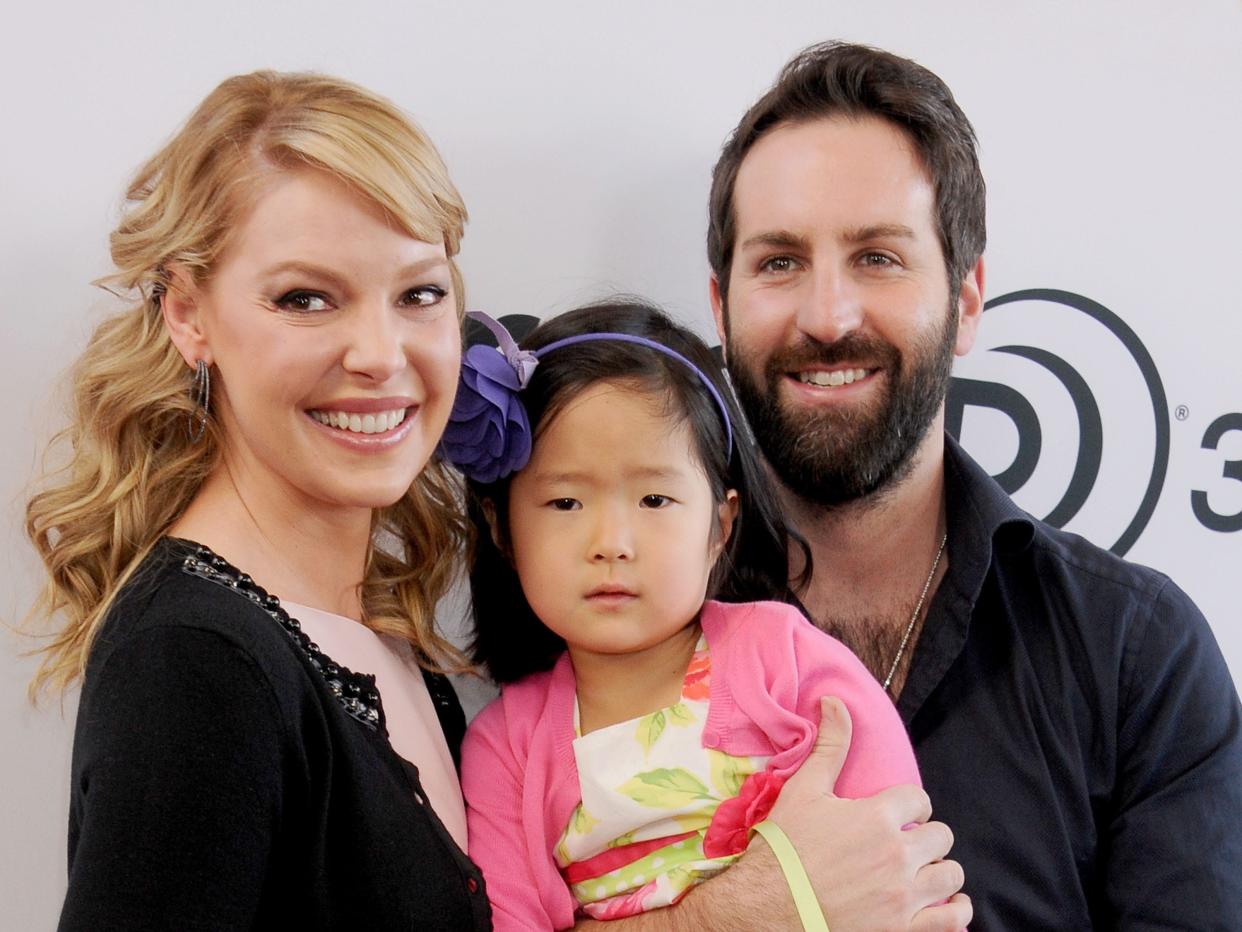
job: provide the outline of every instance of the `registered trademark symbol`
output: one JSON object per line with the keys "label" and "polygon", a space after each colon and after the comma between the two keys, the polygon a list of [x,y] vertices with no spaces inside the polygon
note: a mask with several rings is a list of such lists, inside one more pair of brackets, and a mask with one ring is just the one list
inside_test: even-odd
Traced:
{"label": "registered trademark symbol", "polygon": [[1179,421],[1184,421],[1188,419],[1190,413],[1189,408],[1185,405],[1178,405],[1174,411],[1175,418]]}

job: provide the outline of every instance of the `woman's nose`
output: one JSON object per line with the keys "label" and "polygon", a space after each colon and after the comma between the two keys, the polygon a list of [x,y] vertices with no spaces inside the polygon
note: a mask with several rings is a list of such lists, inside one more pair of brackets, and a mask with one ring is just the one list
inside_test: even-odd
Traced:
{"label": "woman's nose", "polygon": [[347,330],[343,366],[347,371],[364,376],[371,381],[384,382],[402,370],[406,364],[406,351],[402,343],[400,329],[397,325],[396,312],[385,299],[370,299],[357,309],[358,313],[348,315],[343,323]]}

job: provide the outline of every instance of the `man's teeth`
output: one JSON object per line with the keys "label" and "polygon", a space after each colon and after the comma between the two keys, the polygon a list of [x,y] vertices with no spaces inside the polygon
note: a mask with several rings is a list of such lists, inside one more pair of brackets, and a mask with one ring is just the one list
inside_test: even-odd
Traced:
{"label": "man's teeth", "polygon": [[799,380],[804,383],[812,384],[822,387],[833,387],[851,383],[863,379],[867,374],[867,370],[860,368],[828,371],[813,371],[799,373]]}
{"label": "man's teeth", "polygon": [[406,408],[399,408],[392,411],[363,414],[359,414],[340,411],[310,411],[311,416],[321,423],[331,427],[365,434],[380,433],[393,429],[405,419]]}

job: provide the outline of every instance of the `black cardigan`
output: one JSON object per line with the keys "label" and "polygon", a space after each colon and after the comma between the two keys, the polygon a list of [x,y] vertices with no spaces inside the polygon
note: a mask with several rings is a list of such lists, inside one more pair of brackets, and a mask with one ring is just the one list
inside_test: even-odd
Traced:
{"label": "black cardigan", "polygon": [[[60,929],[251,929],[255,928],[490,929],[490,912],[481,875],[451,838],[424,798],[416,768],[391,750],[373,678],[352,674],[319,652],[277,602],[209,550],[187,541],[161,540],[113,605],[91,651],[79,706],[72,761],[68,888]],[[460,707],[442,677],[429,677],[432,694],[454,751],[464,728]]]}

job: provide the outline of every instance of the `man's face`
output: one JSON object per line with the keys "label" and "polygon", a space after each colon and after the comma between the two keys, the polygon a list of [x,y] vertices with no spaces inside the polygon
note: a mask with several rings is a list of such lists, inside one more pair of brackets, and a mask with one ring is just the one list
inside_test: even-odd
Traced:
{"label": "man's face", "polygon": [[954,353],[964,353],[971,345],[978,313],[979,279],[972,274],[951,301],[945,263],[935,225],[935,188],[905,134],[883,120],[834,118],[778,126],[761,138],[744,158],[735,185],[736,240],[725,305],[716,281],[711,289],[731,375],[762,450],[784,485],[807,502],[832,507],[864,497],[901,478],[942,407]]}

